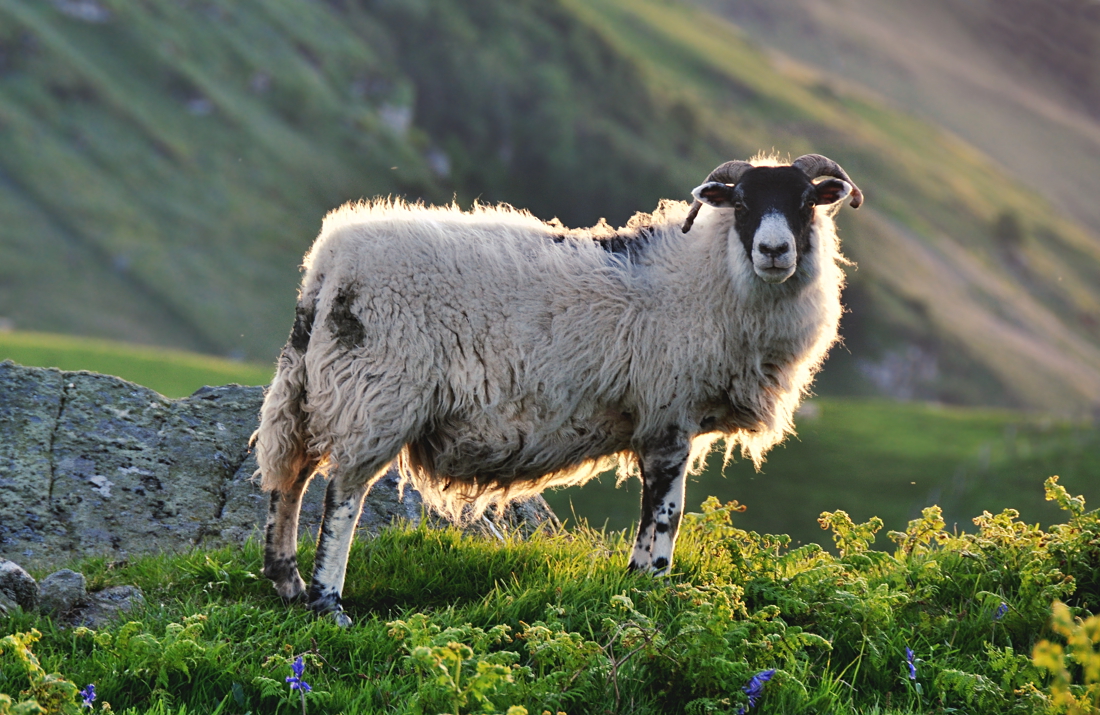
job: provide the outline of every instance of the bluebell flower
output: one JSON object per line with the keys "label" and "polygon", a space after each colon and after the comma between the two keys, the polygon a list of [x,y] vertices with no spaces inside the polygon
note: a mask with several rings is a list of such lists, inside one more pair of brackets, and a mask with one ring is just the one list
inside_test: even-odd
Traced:
{"label": "bluebell flower", "polygon": [[[742,687],[743,692],[745,692],[749,700],[749,708],[754,707],[758,699],[762,696],[765,683],[771,679],[777,670],[769,669],[758,673],[751,678],[747,685]],[[738,715],[743,715],[747,712],[746,708],[742,707],[738,710]]]}
{"label": "bluebell flower", "polygon": [[93,708],[92,702],[96,699],[95,687],[94,684],[88,684],[85,688],[78,693],[83,699],[82,707]]}
{"label": "bluebell flower", "polygon": [[992,615],[992,619],[995,621],[1001,620],[1007,612],[1009,608],[1008,603],[1002,602]]}
{"label": "bluebell flower", "polygon": [[304,671],[304,664],[302,656],[298,656],[294,663],[291,665],[294,675],[286,678],[286,682],[290,683],[291,689],[297,689],[306,694],[312,690],[311,686],[301,678]]}
{"label": "bluebell flower", "polygon": [[911,648],[906,647],[906,661],[909,671],[909,678],[912,680],[917,680],[917,675],[915,661],[915,655]]}

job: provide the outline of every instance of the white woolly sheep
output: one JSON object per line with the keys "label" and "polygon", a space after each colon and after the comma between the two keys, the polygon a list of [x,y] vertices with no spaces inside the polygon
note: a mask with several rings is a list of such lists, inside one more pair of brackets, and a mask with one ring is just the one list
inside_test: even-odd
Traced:
{"label": "white woolly sheep", "polygon": [[307,593],[295,561],[300,500],[308,481],[317,472],[330,476],[308,603],[349,625],[340,603],[350,545],[365,493],[393,462],[432,508],[456,518],[552,487],[579,484],[615,465],[625,474],[640,470],[643,486],[640,525],[628,568],[662,574],[669,570],[683,506],[685,477],[720,437],[757,463],[793,429],[792,416],[837,334],[844,263],[832,218],[845,197],[857,208],[863,196],[839,165],[821,155],[806,155],[787,165],[764,159],[723,163],[694,192],[694,205],[664,200],[653,214],[636,214],[626,227],[571,230],[508,207],[442,208],[388,201],[348,204],[330,213],[305,260],[296,321],[264,402],[255,441],[263,488],[271,492],[263,572],[287,600]]}

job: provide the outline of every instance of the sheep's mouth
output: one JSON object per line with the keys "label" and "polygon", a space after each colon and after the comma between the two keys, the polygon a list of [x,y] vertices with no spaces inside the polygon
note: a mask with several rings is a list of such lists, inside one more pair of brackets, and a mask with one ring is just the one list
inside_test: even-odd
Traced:
{"label": "sheep's mouth", "polygon": [[766,283],[781,283],[785,281],[793,275],[795,269],[794,265],[787,266],[773,265],[764,266],[758,265],[754,266],[756,274]]}

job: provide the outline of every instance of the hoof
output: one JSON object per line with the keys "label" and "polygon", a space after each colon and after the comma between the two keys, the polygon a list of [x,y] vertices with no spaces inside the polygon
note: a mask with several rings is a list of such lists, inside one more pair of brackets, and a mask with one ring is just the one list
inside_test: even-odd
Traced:
{"label": "hoof", "polygon": [[279,583],[274,584],[275,589],[279,596],[286,602],[295,602],[303,599],[306,592],[306,586],[303,580],[299,576],[297,578]]}
{"label": "hoof", "polygon": [[295,601],[301,598],[306,592],[306,586],[298,571],[296,556],[281,558],[265,555],[265,562],[261,572],[266,577],[273,582],[276,591],[284,601]]}
{"label": "hoof", "polygon": [[318,616],[326,616],[332,619],[338,627],[345,628],[350,627],[354,621],[346,614],[342,606],[339,595],[334,593],[319,595],[311,593],[309,608],[315,612]]}

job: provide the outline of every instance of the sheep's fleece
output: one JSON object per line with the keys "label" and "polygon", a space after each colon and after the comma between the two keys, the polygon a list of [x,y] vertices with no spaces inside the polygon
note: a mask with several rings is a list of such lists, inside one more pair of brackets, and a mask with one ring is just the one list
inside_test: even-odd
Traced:
{"label": "sheep's fleece", "polygon": [[760,281],[736,233],[732,211],[705,207],[688,233],[680,232],[689,206],[664,200],[653,214],[638,214],[623,228],[568,229],[507,206],[439,207],[382,200],[345,205],[326,216],[320,235],[306,257],[296,321],[263,407],[256,443],[263,488],[272,492],[264,572],[287,599],[304,595],[295,557],[298,498],[314,473],[331,477],[310,595],[311,606],[350,623],[339,605],[352,529],[365,491],[393,460],[431,506],[453,517],[476,518],[487,506],[552,487],[581,483],[616,465],[622,477],[641,471],[668,472],[679,484],[680,503],[643,503],[643,528],[647,509],[655,514],[646,545],[640,539],[630,565],[659,573],[667,571],[680,515],[685,462],[697,469],[714,441],[725,437],[727,459],[736,448],[759,465],[767,451],[793,430],[792,416],[837,334],[844,274],[832,217],[840,203],[814,208],[809,242],[793,277],[779,285]]}

